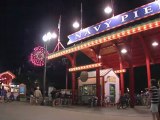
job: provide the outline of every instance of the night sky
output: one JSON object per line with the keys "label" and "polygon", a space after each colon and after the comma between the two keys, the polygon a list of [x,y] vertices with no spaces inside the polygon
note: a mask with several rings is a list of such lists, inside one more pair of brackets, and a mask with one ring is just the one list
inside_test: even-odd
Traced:
{"label": "night sky", "polygon": [[[39,45],[43,46],[42,36],[49,31],[57,30],[58,21],[60,14],[62,17],[61,36],[61,40],[64,46],[67,47],[68,37],[66,36],[76,31],[72,27],[73,20],[80,19],[80,5],[81,1],[83,2],[83,27],[87,27],[91,25],[95,24],[110,17],[109,15],[104,14],[103,9],[111,0],[4,0],[0,0],[0,55],[1,53],[0,60],[0,72],[3,72],[7,70],[16,71],[20,67],[26,68],[30,68],[34,69],[34,68],[29,61],[29,56],[33,49],[35,47]],[[115,15],[119,14],[140,6],[153,1],[154,0],[114,0],[114,7]],[[50,52],[52,52],[56,44],[56,41],[51,41],[48,47]],[[55,69],[57,68],[52,68]]]}

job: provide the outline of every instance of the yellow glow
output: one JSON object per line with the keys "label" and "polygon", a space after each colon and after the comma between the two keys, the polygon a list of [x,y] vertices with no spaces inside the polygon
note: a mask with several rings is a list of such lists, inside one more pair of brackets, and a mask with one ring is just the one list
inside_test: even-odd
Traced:
{"label": "yellow glow", "polygon": [[149,26],[151,28],[154,26],[150,23]]}
{"label": "yellow glow", "polygon": [[90,45],[89,41],[87,44],[88,48]]}
{"label": "yellow glow", "polygon": [[113,33],[112,38],[115,39],[115,34],[114,35]]}
{"label": "yellow glow", "polygon": [[131,34],[130,30],[127,30],[127,34],[130,35]]}
{"label": "yellow glow", "polygon": [[116,70],[113,72],[118,73],[122,73],[126,72],[126,69],[121,69],[123,70]]}
{"label": "yellow glow", "polygon": [[145,25],[143,27],[145,31],[147,28],[147,26]]}
{"label": "yellow glow", "polygon": [[133,28],[132,31],[134,34],[136,32],[135,28]]}
{"label": "yellow glow", "polygon": [[103,38],[104,43],[106,41],[108,40],[105,38]]}
{"label": "yellow glow", "polygon": [[108,36],[107,39],[110,40],[111,40],[111,36]]}
{"label": "yellow glow", "polygon": [[117,37],[121,37],[119,32],[117,35]]}
{"label": "yellow glow", "polygon": [[125,35],[125,31],[122,31],[122,35],[124,36]]}
{"label": "yellow glow", "polygon": [[158,27],[159,26],[157,20],[155,23],[156,27]]}
{"label": "yellow glow", "polygon": [[141,32],[141,27],[140,26],[137,28],[139,32],[140,30]]}
{"label": "yellow glow", "polygon": [[100,67],[101,65],[101,63],[97,63],[88,65],[84,66],[81,66],[73,68],[69,68],[69,72],[77,71],[90,69]]}

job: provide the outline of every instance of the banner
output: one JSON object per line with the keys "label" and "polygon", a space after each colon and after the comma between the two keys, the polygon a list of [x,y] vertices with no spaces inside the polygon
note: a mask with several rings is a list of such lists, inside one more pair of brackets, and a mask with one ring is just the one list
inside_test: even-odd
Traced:
{"label": "banner", "polygon": [[126,24],[130,23],[143,18],[148,17],[152,15],[157,14],[160,12],[160,0],[153,2],[140,7],[122,14],[118,15],[94,25],[81,30],[68,36],[69,40],[67,44],[68,45],[69,45],[76,42],[80,41],[84,39],[92,36],[109,30],[123,25]]}

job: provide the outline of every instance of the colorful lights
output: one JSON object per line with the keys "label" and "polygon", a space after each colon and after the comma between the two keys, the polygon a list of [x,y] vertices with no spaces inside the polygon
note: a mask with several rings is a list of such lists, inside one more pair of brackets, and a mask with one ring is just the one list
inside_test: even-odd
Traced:
{"label": "colorful lights", "polygon": [[15,75],[9,71],[7,71],[0,74],[0,81],[7,80],[6,76],[10,76],[12,80],[13,79],[15,78]]}
{"label": "colorful lights", "polygon": [[71,53],[88,48],[93,46],[98,45],[105,42],[115,40],[119,38],[125,37],[129,35],[131,35],[144,31],[155,28],[160,27],[160,19],[159,19],[146,23],[142,24],[126,29],[122,30],[109,34],[108,34],[103,37],[102,37],[95,39],[89,40],[91,41],[84,42],[80,44],[78,44],[74,46],[60,51],[50,54],[49,54],[48,58],[49,60],[52,59]]}
{"label": "colorful lights", "polygon": [[[33,52],[31,53],[30,57],[30,61],[36,66],[43,66],[44,64],[44,56],[45,48],[40,46],[36,47],[35,47]],[[48,56],[48,51],[47,54]]]}
{"label": "colorful lights", "polygon": [[102,65],[102,63],[94,63],[96,64],[91,64],[83,66],[76,67],[72,68],[69,68],[69,72],[81,71],[84,70],[91,69],[99,67],[103,66]]}
{"label": "colorful lights", "polygon": [[120,70],[116,70],[113,72],[118,73],[122,73],[126,72],[126,69],[122,69]]}
{"label": "colorful lights", "polygon": [[8,78],[0,78],[0,81],[3,81],[7,79]]}

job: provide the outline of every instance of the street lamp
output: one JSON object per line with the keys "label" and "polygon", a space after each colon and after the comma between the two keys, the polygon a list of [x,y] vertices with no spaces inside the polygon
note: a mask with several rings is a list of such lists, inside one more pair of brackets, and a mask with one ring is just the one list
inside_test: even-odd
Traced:
{"label": "street lamp", "polygon": [[154,47],[158,46],[158,42],[154,41],[152,44],[153,48]]}
{"label": "street lamp", "polygon": [[107,6],[104,10],[104,11],[106,14],[110,14],[112,12],[112,8],[109,6]]}
{"label": "street lamp", "polygon": [[122,54],[126,54],[127,52],[127,51],[124,47],[121,51]]}
{"label": "street lamp", "polygon": [[81,10],[80,11],[81,15],[80,19],[80,23],[77,21],[76,21],[72,24],[73,28],[78,29],[80,26],[81,31],[82,30],[83,18],[83,6],[81,1]]}
{"label": "street lamp", "polygon": [[44,100],[43,103],[45,101],[45,97],[46,83],[46,70],[47,56],[47,44],[51,39],[55,39],[57,36],[57,34],[55,33],[51,33],[49,32],[42,37],[42,38],[44,42],[45,51],[44,49],[45,53],[44,51],[44,70],[43,83],[43,96]]}
{"label": "street lamp", "polygon": [[108,6],[104,8],[104,12],[107,14],[111,14],[112,12],[112,17],[114,17],[114,1],[112,0],[110,2],[111,5]]}
{"label": "street lamp", "polygon": [[73,27],[76,29],[80,27],[80,24],[76,21],[73,23]]}

